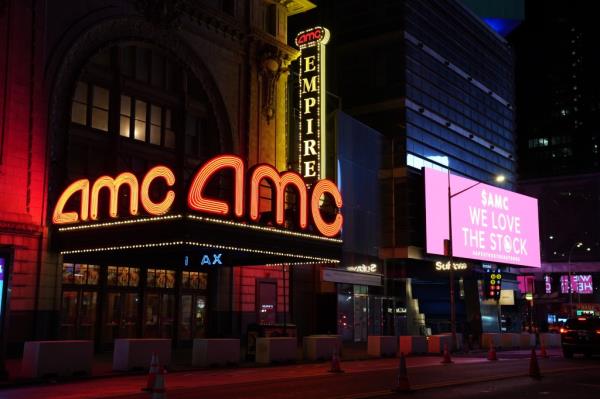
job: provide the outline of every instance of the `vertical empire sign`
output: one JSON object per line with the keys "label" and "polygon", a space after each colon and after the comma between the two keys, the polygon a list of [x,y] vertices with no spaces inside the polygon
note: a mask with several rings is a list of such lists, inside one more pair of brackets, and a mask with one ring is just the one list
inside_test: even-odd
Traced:
{"label": "vertical empire sign", "polygon": [[299,74],[299,106],[300,110],[299,127],[299,161],[300,173],[307,184],[312,185],[316,180],[324,178],[326,169],[324,152],[326,147],[325,110],[325,58],[326,54],[325,47],[329,40],[330,34],[326,28],[316,27],[299,33],[294,41],[301,51]]}

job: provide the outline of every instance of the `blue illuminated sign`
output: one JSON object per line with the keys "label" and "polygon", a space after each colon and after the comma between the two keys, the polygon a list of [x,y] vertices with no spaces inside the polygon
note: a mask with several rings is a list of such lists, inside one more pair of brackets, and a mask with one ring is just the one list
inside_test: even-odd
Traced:
{"label": "blue illuminated sign", "polygon": [[219,265],[223,265],[222,257],[223,253],[214,253],[210,254],[203,254],[198,257],[200,258],[189,256],[184,256],[184,265],[185,267],[197,265],[204,266]]}

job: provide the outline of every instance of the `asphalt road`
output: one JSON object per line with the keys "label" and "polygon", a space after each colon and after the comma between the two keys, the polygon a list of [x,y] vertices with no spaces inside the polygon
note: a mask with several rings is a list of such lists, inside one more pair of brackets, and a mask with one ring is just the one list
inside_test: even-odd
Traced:
{"label": "asphalt road", "polygon": [[[167,395],[169,399],[182,398],[199,399],[206,398],[231,399],[236,398],[329,399],[394,398],[406,396],[406,394],[390,394],[396,383],[398,359],[381,359],[376,360],[345,362],[342,366],[346,372],[338,374],[327,373],[328,363],[255,368],[224,369],[174,373],[167,375]],[[557,356],[540,360],[540,367],[544,378],[538,382],[526,377],[529,367],[529,359],[525,356],[491,363],[480,357],[454,357],[455,363],[441,366],[439,357],[417,357],[408,359],[408,373],[410,384],[414,391],[409,397],[447,398],[504,397],[518,398],[551,397],[563,398],[574,397],[580,398],[600,398],[600,359],[576,359],[568,360]],[[139,390],[144,384],[144,376],[129,376],[88,380],[74,383],[17,388],[0,391],[0,398],[22,399],[39,398],[83,399],[88,398],[110,398],[149,399],[150,395]]]}
{"label": "asphalt road", "polygon": [[393,394],[378,396],[372,399],[381,399],[405,397],[409,396],[412,399],[428,398],[445,399],[504,399],[508,398],[515,399],[525,398],[530,399],[542,398],[563,399],[591,399],[600,397],[600,368],[589,368],[575,371],[559,372],[548,374],[540,380],[534,380],[528,377],[511,378],[464,385],[417,391],[406,395]]}

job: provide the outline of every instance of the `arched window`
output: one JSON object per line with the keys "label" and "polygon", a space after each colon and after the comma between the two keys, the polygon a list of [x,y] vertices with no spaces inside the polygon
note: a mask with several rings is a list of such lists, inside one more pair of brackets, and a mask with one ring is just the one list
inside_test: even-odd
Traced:
{"label": "arched window", "polygon": [[190,70],[178,62],[171,54],[154,46],[139,42],[124,42],[103,50],[90,59],[83,69],[75,85],[71,105],[69,152],[69,175],[85,174],[89,176],[104,172],[112,160],[107,159],[108,153],[116,157],[118,169],[142,170],[159,161],[173,165],[177,156],[191,158],[191,165],[221,152],[214,113],[202,86]]}

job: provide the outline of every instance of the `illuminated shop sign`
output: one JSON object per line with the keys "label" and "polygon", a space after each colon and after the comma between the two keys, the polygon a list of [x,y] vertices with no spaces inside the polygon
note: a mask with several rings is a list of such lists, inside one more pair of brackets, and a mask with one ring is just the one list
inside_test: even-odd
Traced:
{"label": "illuminated shop sign", "polygon": [[[438,271],[446,271],[450,270],[450,263],[449,261],[445,262],[440,261],[436,261],[435,264],[435,270]],[[455,270],[466,270],[467,268],[467,263],[463,262],[452,262],[452,269]]]}
{"label": "illuminated shop sign", "polygon": [[561,287],[561,293],[565,294],[570,292],[574,293],[583,294],[593,294],[593,284],[592,275],[571,275],[571,291],[569,291],[569,275],[563,275],[560,277]]}
{"label": "illuminated shop sign", "polygon": [[545,293],[547,294],[551,294],[552,292],[552,277],[548,275],[545,275],[544,277],[545,289]]}
{"label": "illuminated shop sign", "polygon": [[377,266],[377,264],[373,263],[369,265],[364,264],[352,266],[347,266],[346,269],[348,271],[366,273],[378,273]]}
{"label": "illuminated shop sign", "polygon": [[[298,225],[303,231],[309,227],[309,218],[314,227],[325,237],[334,237],[340,232],[343,222],[343,218],[340,212],[342,205],[342,196],[334,183],[325,179],[318,180],[309,189],[300,175],[290,171],[280,173],[271,165],[259,164],[246,171],[243,160],[235,155],[220,155],[208,161],[200,167],[192,179],[187,192],[187,205],[190,210],[230,218],[241,218],[246,217],[253,222],[259,222],[261,217],[259,209],[259,188],[262,182],[267,182],[273,190],[272,212],[275,225],[283,226],[285,222],[285,192],[288,187],[294,189],[298,197]],[[175,200],[176,192],[170,189],[175,186],[175,175],[169,167],[158,166],[151,169],[145,176],[140,185],[136,176],[128,172],[122,173],[115,177],[103,176],[92,182],[87,179],[80,179],[68,186],[59,198],[53,213],[53,223],[59,225],[99,220],[100,192],[107,191],[110,197],[108,213],[111,218],[119,218],[119,200],[123,198],[119,193],[125,185],[129,194],[129,216],[138,216],[140,203],[146,214],[158,216],[169,212]],[[206,195],[205,189],[217,174],[226,170],[233,172],[233,204],[218,198],[212,198]],[[338,212],[330,218],[323,218],[320,205],[326,196],[333,201],[325,201],[334,205]],[[152,188],[161,179],[168,188],[161,198],[151,197]],[[79,201],[79,211],[67,210],[67,203]],[[249,191],[249,199],[245,196]]]}
{"label": "illuminated shop sign", "polygon": [[501,294],[501,285],[503,276],[499,269],[495,271],[492,269],[487,269],[486,272],[484,293],[486,298],[491,299],[499,299]]}
{"label": "illuminated shop sign", "polygon": [[321,155],[325,153],[326,120],[325,109],[325,58],[326,54],[325,47],[331,37],[327,28],[316,27],[299,33],[296,37],[295,41],[301,52],[299,74],[299,105],[300,111],[299,124],[299,162],[301,174],[309,185],[325,175],[325,157]]}
{"label": "illuminated shop sign", "polygon": [[189,266],[199,265],[202,266],[223,265],[223,261],[222,259],[223,253],[213,253],[211,254],[200,254],[199,259],[194,259],[194,257],[188,256],[184,256],[184,266],[188,267]]}
{"label": "illuminated shop sign", "polygon": [[[452,252],[454,257],[511,264],[522,266],[541,267],[540,258],[538,214],[537,199],[450,174],[450,183],[452,196]],[[444,255],[444,241],[449,238],[448,185],[448,174],[425,168],[426,234],[426,243],[427,253]]]}

